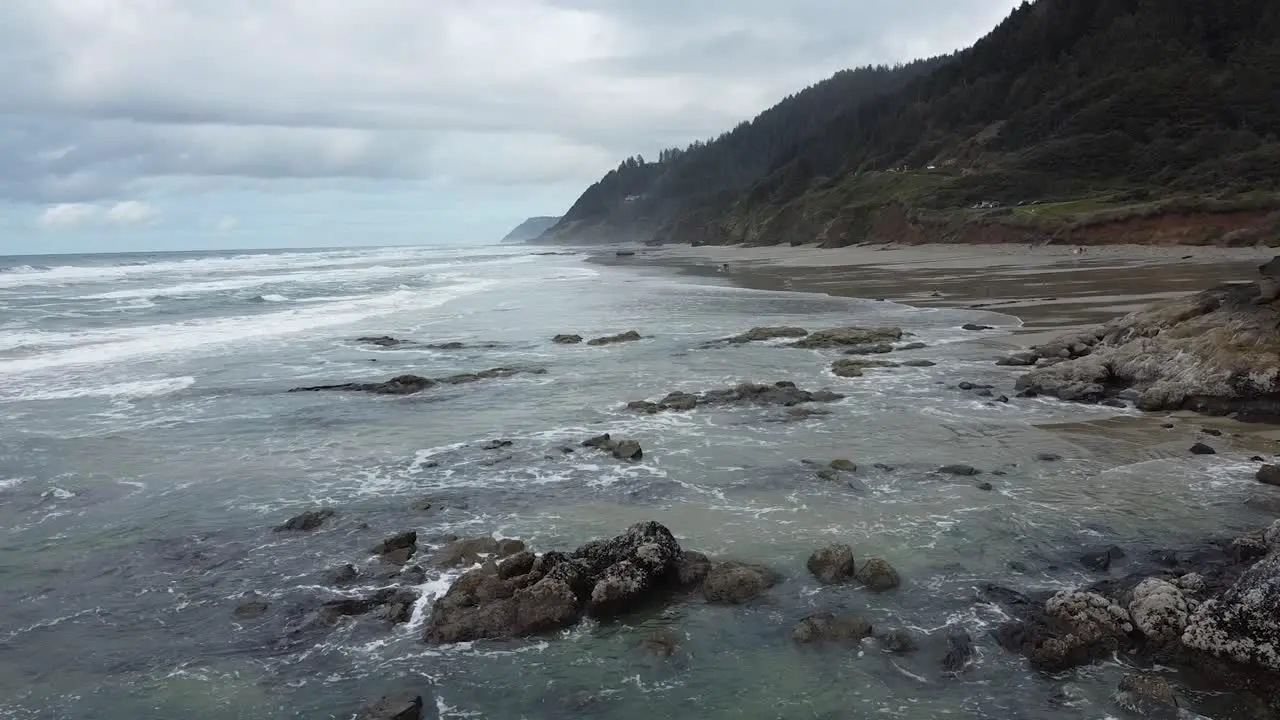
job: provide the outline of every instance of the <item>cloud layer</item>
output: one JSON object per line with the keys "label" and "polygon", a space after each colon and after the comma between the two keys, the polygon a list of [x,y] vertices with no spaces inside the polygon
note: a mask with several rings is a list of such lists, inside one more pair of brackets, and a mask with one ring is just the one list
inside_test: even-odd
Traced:
{"label": "cloud layer", "polygon": [[713,134],[840,68],[870,62],[899,61],[968,44],[1008,12],[1015,0],[797,0],[788,4],[758,0],[485,0],[366,0],[8,0],[0,8],[0,200],[58,204],[42,216],[42,224],[130,221],[110,203],[196,179],[307,180],[424,179],[446,184],[495,186],[589,181],[623,157]]}

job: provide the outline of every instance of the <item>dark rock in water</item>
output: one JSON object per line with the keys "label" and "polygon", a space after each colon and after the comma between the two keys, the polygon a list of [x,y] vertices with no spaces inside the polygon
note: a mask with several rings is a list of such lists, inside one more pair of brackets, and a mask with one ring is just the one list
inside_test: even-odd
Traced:
{"label": "dark rock in water", "polygon": [[430,511],[434,506],[434,499],[427,497],[414,500],[410,504],[410,509],[415,512],[424,513]]}
{"label": "dark rock in water", "polygon": [[1116,546],[1112,546],[1103,550],[1086,553],[1080,557],[1080,561],[1083,566],[1091,570],[1102,572],[1108,570],[1114,560],[1125,558],[1125,553],[1122,548]]}
{"label": "dark rock in water", "polygon": [[340,587],[350,585],[355,582],[359,574],[355,566],[349,563],[346,563],[330,570],[326,572],[324,580],[326,584]]}
{"label": "dark rock in water", "polygon": [[871,591],[882,592],[897,588],[900,584],[900,579],[898,573],[887,561],[877,558],[871,558],[856,571],[856,578]]}
{"label": "dark rock in water", "polygon": [[1128,404],[1121,400],[1114,398],[1107,398],[1098,403],[1099,405],[1118,409],[1128,409]]}
{"label": "dark rock in water", "polygon": [[847,641],[858,642],[873,634],[872,624],[857,615],[836,615],[828,613],[820,613],[803,618],[793,632],[793,640],[798,643],[806,644],[818,642],[832,642]]}
{"label": "dark rock in water", "polygon": [[291,518],[284,523],[274,528],[275,532],[294,531],[309,532],[319,528],[329,518],[337,514],[334,510],[326,508],[304,512]]}
{"label": "dark rock in water", "polygon": [[394,347],[407,344],[413,344],[413,341],[404,340],[389,336],[364,336],[356,339],[359,342],[384,347]]}
{"label": "dark rock in water", "polygon": [[914,637],[910,631],[901,628],[890,630],[881,640],[881,647],[887,652],[900,655],[910,653],[916,650],[918,646]]}
{"label": "dark rock in water", "polygon": [[866,328],[852,327],[844,327],[817,331],[792,344],[792,347],[812,349],[867,345],[900,340],[903,335],[901,328],[893,327]]}
{"label": "dark rock in water", "polygon": [[908,360],[901,363],[902,367],[919,368],[935,367],[937,363],[929,360],[921,359],[915,359],[913,360]]}
{"label": "dark rock in water", "polygon": [[254,619],[263,616],[269,608],[269,604],[265,601],[261,600],[250,600],[237,605],[233,612],[233,617],[237,619]]}
{"label": "dark rock in water", "polygon": [[1000,395],[995,398],[995,402],[1006,404],[1010,402],[1010,399],[1005,395]]}
{"label": "dark rock in water", "polygon": [[1213,437],[1220,437],[1224,434],[1221,430],[1210,428],[1202,428],[1200,432],[1205,435]]}
{"label": "dark rock in water", "polygon": [[897,363],[883,361],[842,359],[834,362],[831,369],[833,374],[839,377],[850,378],[861,377],[867,369],[880,368],[898,367]]}
{"label": "dark rock in water", "polygon": [[1229,546],[1229,551],[1232,558],[1236,563],[1247,563],[1267,555],[1269,550],[1264,531],[1257,531],[1235,538]]}
{"label": "dark rock in water", "polygon": [[613,446],[613,441],[608,433],[590,438],[582,443],[582,447],[590,447],[605,450],[611,450]]}
{"label": "dark rock in water", "polygon": [[612,453],[615,458],[628,461],[637,461],[643,458],[643,451],[639,443],[634,440],[624,440],[617,443],[612,450]]}
{"label": "dark rock in water", "polygon": [[1188,451],[1195,455],[1212,455],[1216,454],[1216,450],[1213,448],[1203,443],[1195,443]]}
{"label": "dark rock in water", "polygon": [[453,385],[464,384],[485,380],[511,377],[520,374],[545,374],[545,369],[537,368],[523,369],[499,367],[473,373],[468,373],[435,379],[412,375],[402,375],[380,383],[351,383],[293,388],[290,392],[308,392],[331,391],[361,392],[390,395],[405,395],[418,393],[441,384]]}
{"label": "dark rock in water", "polygon": [[846,544],[831,544],[813,553],[807,561],[807,567],[811,574],[820,582],[824,584],[835,584],[844,582],[855,576],[856,570],[855,558],[851,547]]}
{"label": "dark rock in water", "polygon": [[911,342],[899,346],[894,350],[899,351],[908,351],[927,348],[927,344],[922,342]]}
{"label": "dark rock in water", "polygon": [[995,387],[991,385],[977,384],[967,381],[962,381],[957,386],[958,389],[966,391],[979,390],[990,390]]}
{"label": "dark rock in water", "polygon": [[845,354],[850,355],[886,354],[894,351],[893,345],[886,343],[880,343],[876,344],[862,345],[855,346],[844,351]]}
{"label": "dark rock in water", "polygon": [[757,597],[765,591],[777,584],[779,578],[773,571],[762,566],[736,562],[723,562],[712,565],[703,583],[703,595],[708,602],[722,604],[743,604]]}
{"label": "dark rock in water", "polygon": [[893,466],[882,463],[875,463],[872,467],[878,470],[885,472],[892,472],[897,469]]}
{"label": "dark rock in water", "polygon": [[536,561],[536,556],[531,551],[523,550],[502,560],[497,566],[497,573],[499,578],[504,580],[519,576],[526,575],[531,572]]}
{"label": "dark rock in water", "polygon": [[[491,563],[462,575],[433,606],[425,637],[431,643],[448,643],[490,638],[514,638],[539,634],[572,625],[585,613],[600,617],[611,617],[637,608],[674,584],[682,555],[678,544],[665,527],[653,521],[632,526],[626,533],[611,539],[594,541],[579,548],[570,556],[552,551],[536,558],[525,574],[502,578],[500,567]],[[520,570],[526,564],[523,559],[517,563]]]}
{"label": "dark rock in water", "polygon": [[1034,365],[1039,359],[1039,354],[1032,352],[1019,352],[997,361],[997,366],[1020,367]]}
{"label": "dark rock in water", "polygon": [[981,472],[972,466],[961,464],[945,465],[937,470],[938,473],[958,476],[976,476]]}
{"label": "dark rock in water", "polygon": [[630,408],[652,413],[665,410],[679,411],[690,410],[697,406],[739,404],[775,405],[790,407],[813,402],[833,402],[844,398],[844,396],[830,391],[823,390],[810,392],[798,389],[794,383],[784,381],[768,385],[752,383],[744,383],[729,389],[708,391],[696,395],[682,392],[672,392],[656,404],[645,401],[636,401],[629,404]]}
{"label": "dark rock in water", "polygon": [[784,327],[755,327],[739,335],[724,339],[722,342],[730,344],[743,344],[752,342],[765,341],[782,338],[802,338],[809,334],[807,330],[797,327]]}
{"label": "dark rock in water", "polygon": [[600,346],[641,340],[643,338],[635,329],[615,335],[600,337],[588,341],[587,344],[591,346]]}
{"label": "dark rock in water", "polygon": [[1063,459],[1061,455],[1055,453],[1043,452],[1036,455],[1036,459],[1043,462],[1056,462]]}
{"label": "dark rock in water", "polygon": [[496,450],[510,447],[514,445],[513,440],[501,439],[495,439],[482,444],[481,449],[488,450]]}
{"label": "dark rock in water", "polygon": [[568,345],[581,343],[583,339],[582,335],[570,334],[561,334],[553,337],[552,342],[556,344]]}
{"label": "dark rock in water", "polygon": [[393,624],[407,623],[411,618],[414,607],[419,597],[418,593],[414,590],[406,588],[399,588],[384,603],[382,617]]}
{"label": "dark rock in water", "polygon": [[438,718],[438,711],[433,702],[424,701],[423,697],[419,694],[414,692],[403,692],[385,696],[361,710],[357,716],[357,720],[434,720]]}
{"label": "dark rock in water", "polygon": [[417,533],[413,530],[408,530],[396,534],[385,539],[372,549],[375,554],[383,555],[404,549],[415,548],[417,540]]}
{"label": "dark rock in water", "polygon": [[1257,481],[1264,484],[1275,486],[1280,486],[1280,465],[1273,465],[1269,464],[1262,467],[1257,472],[1256,477]]}
{"label": "dark rock in water", "polygon": [[995,329],[991,326],[982,325],[971,323],[967,323],[962,325],[961,329],[968,331],[983,331]]}
{"label": "dark rock in water", "polygon": [[702,584],[711,568],[711,562],[705,554],[694,551],[683,551],[676,568],[676,579],[681,588],[691,588]]}
{"label": "dark rock in water", "polygon": [[1179,716],[1177,701],[1173,685],[1167,680],[1156,675],[1135,673],[1124,676],[1119,684],[1115,700],[1121,707],[1144,718],[1152,718],[1158,720],[1176,720]]}
{"label": "dark rock in water", "polygon": [[1019,398],[1029,398],[1027,399],[1035,398],[1039,396],[1038,392],[1034,390],[1025,390],[1018,392],[1015,396]]}
{"label": "dark rock in water", "polygon": [[994,485],[990,482],[984,482],[976,483],[975,487],[980,490],[989,492],[994,490]]}
{"label": "dark rock in water", "polygon": [[968,633],[958,632],[947,635],[947,641],[948,649],[943,658],[942,665],[944,671],[952,673],[962,672],[972,661],[974,650],[972,640]]}
{"label": "dark rock in water", "polygon": [[846,459],[835,459],[830,464],[831,469],[843,472],[855,472],[857,469],[857,465],[851,461]]}
{"label": "dark rock in water", "polygon": [[1051,597],[1044,606],[1023,620],[1002,624],[993,634],[1004,649],[1024,654],[1036,669],[1048,672],[1060,672],[1110,656],[1129,644],[1134,628],[1128,611],[1107,598],[1095,593],[1082,591],[1062,591]]}
{"label": "dark rock in water", "polygon": [[813,408],[803,407],[791,407],[786,409],[784,414],[786,419],[791,420],[802,420],[829,415],[830,411]]}
{"label": "dark rock in water", "polygon": [[1255,455],[1250,458],[1250,462],[1265,462],[1265,458],[1261,456]]}
{"label": "dark rock in water", "polygon": [[477,564],[486,558],[503,559],[519,553],[525,549],[524,543],[518,540],[505,539],[500,541],[490,537],[481,537],[472,539],[455,541],[447,545],[435,554],[432,562],[441,567],[458,567]]}
{"label": "dark rock in water", "polygon": [[820,479],[829,482],[837,482],[841,480],[840,472],[830,469],[824,469],[817,471],[816,476]]}
{"label": "dark rock in water", "polygon": [[692,394],[678,391],[670,393],[661,400],[658,404],[660,409],[679,411],[684,411],[693,410],[696,406],[698,402],[698,397]]}
{"label": "dark rock in water", "polygon": [[1161,427],[1165,429],[1172,429],[1176,426],[1175,425],[1174,423],[1163,423],[1162,422]]}
{"label": "dark rock in water", "polygon": [[426,582],[426,570],[420,565],[416,565],[403,569],[400,575],[400,579],[406,584],[411,585],[420,585]]}
{"label": "dark rock in water", "polygon": [[976,393],[977,396],[982,397],[992,397],[995,395],[991,389],[982,388],[984,389],[979,389]]}

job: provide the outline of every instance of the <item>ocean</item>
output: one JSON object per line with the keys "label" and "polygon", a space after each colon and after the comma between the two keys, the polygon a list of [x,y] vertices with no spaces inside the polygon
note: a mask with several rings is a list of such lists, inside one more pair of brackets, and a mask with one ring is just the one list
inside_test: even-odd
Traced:
{"label": "ocean", "polygon": [[[444,718],[1105,718],[1122,667],[1105,664],[1049,679],[998,647],[988,633],[1005,616],[981,591],[990,583],[1023,591],[1074,587],[1099,578],[1077,561],[1081,553],[1118,544],[1136,564],[1146,553],[1261,527],[1269,516],[1249,504],[1254,466],[1224,443],[1216,457],[1189,456],[1184,428],[1160,437],[1137,412],[1013,397],[1014,372],[993,362],[1015,344],[1016,317],[991,313],[735,287],[719,277],[593,263],[582,253],[547,254],[519,246],[0,257],[0,718],[347,718],[386,690],[429,687]],[[299,628],[298,619],[317,604],[380,587],[375,578],[335,590],[322,577],[344,562],[367,568],[373,544],[399,530],[416,529],[424,556],[443,534],[520,538],[535,550],[568,550],[650,518],[668,526],[687,549],[771,566],[785,578],[757,602],[735,608],[683,601],[613,623],[584,622],[565,632],[525,641],[429,646],[421,640],[431,603],[461,571],[428,567],[411,619],[398,626],[353,617],[323,630]],[[779,341],[720,347],[712,341],[762,325],[899,326],[924,347],[875,358],[931,360],[934,366],[875,369],[856,379],[831,374],[835,351],[787,348]],[[775,407],[727,406],[645,416],[626,409],[627,402],[744,383],[785,381],[847,395],[821,415],[797,419]],[[909,628],[921,646],[913,656],[890,656],[871,639],[856,647],[798,647],[790,638],[798,619],[819,611],[858,612],[878,629]],[[893,563],[903,587],[875,595],[856,585],[822,587],[804,569],[809,553],[834,541]],[[408,373],[434,378],[496,367],[542,370],[399,396],[287,392],[297,386],[380,381]],[[577,446],[603,431],[639,440],[645,457],[629,464]],[[943,673],[944,637],[958,632],[974,639],[974,661],[961,673]],[[271,529],[299,512],[321,507],[337,511],[316,533],[276,533]],[[608,335],[633,329],[644,339],[604,347],[552,344],[554,334]],[[645,651],[642,640],[657,630],[680,638],[670,658]],[[816,472],[837,457],[853,460],[859,470],[833,480]],[[269,604],[262,618],[238,619],[233,610],[251,596]],[[935,472],[963,462],[984,472],[970,479]],[[383,334],[415,343],[382,348],[358,339]],[[995,386],[991,396],[956,388],[962,381]],[[960,329],[972,321],[995,327],[980,335]]]}

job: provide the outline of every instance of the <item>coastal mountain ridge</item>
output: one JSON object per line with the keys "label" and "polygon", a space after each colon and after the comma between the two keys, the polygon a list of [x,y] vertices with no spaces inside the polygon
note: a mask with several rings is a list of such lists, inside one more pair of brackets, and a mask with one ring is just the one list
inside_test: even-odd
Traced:
{"label": "coastal mountain ridge", "polygon": [[526,219],[505,235],[501,241],[503,243],[512,243],[525,242],[536,238],[559,222],[560,216],[534,216]]}
{"label": "coastal mountain ridge", "polygon": [[960,53],[898,67],[849,70],[803,91],[713,141],[662,153],[655,163],[633,157],[589,188],[540,242],[637,241],[651,243],[844,246],[866,242],[1018,242],[1204,244],[1231,245],[1276,244],[1280,226],[1280,5],[1261,0],[1225,0],[1213,3],[1151,0],[1040,0],[1024,3],[990,33]]}

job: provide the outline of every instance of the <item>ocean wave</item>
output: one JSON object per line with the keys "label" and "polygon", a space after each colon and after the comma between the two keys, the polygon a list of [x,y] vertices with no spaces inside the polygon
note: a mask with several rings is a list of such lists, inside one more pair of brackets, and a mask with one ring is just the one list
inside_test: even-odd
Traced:
{"label": "ocean wave", "polygon": [[50,389],[46,387],[39,389],[19,386],[10,390],[0,391],[0,402],[18,402],[59,400],[95,397],[128,398],[150,397],[164,395],[183,390],[194,384],[195,378],[188,376],[159,378],[85,387],[70,387]]}

